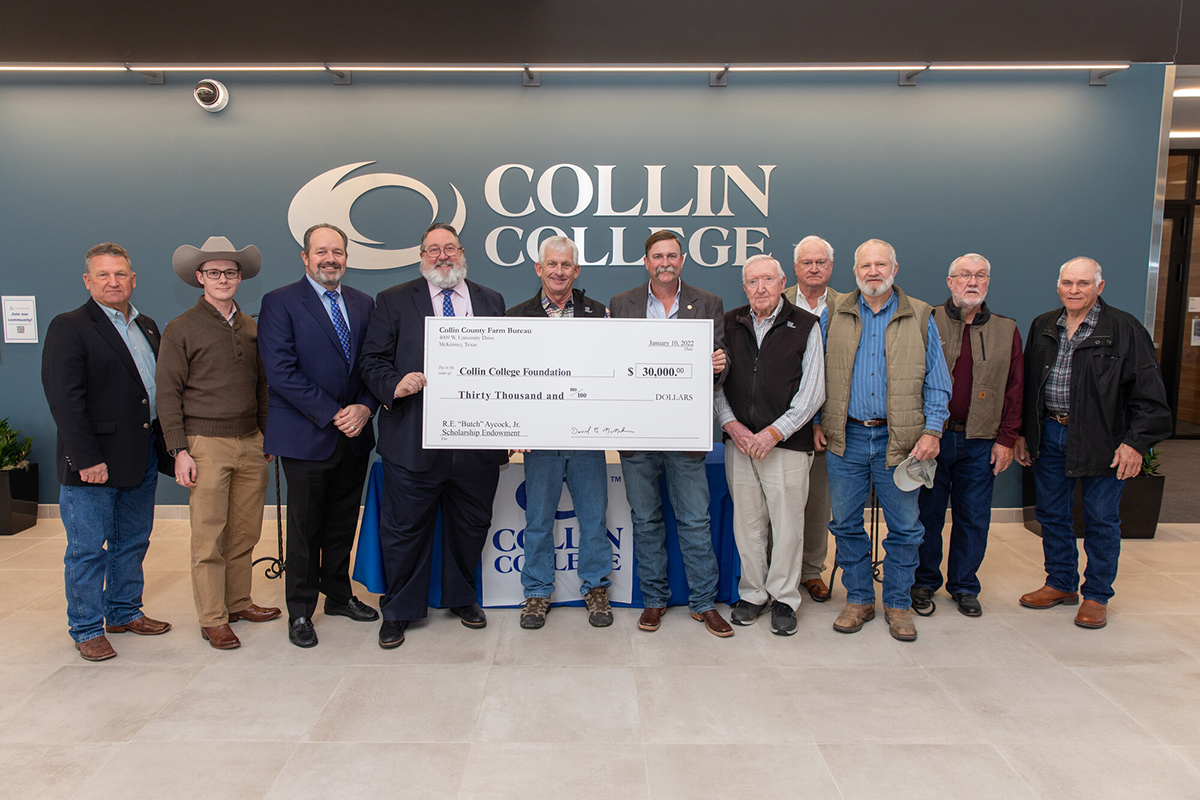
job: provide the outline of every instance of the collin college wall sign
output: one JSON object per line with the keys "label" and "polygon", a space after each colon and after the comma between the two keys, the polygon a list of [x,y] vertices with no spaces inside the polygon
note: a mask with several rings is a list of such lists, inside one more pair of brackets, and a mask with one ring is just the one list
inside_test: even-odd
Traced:
{"label": "collin college wall sign", "polygon": [[[665,228],[681,235],[690,262],[706,267],[740,266],[751,256],[764,251],[769,234],[770,178],[777,165],[644,165],[634,166],[556,164],[539,169],[525,164],[503,163],[481,178],[485,223],[490,229],[484,240],[485,257],[498,266],[511,267],[536,261],[539,242],[550,235],[568,235],[579,245],[583,266],[624,266],[641,264],[642,242],[650,232]],[[378,172],[346,177],[375,161],[345,164],[314,177],[293,196],[288,213],[289,230],[299,244],[311,220],[327,221],[340,226],[355,245],[349,267],[373,271],[411,266],[419,262],[419,237],[402,242],[383,242],[359,233],[351,219],[355,201],[380,187],[399,187],[419,194],[430,206],[429,220],[419,225],[421,231],[433,220],[448,220],[462,232],[469,217],[463,195],[454,183],[434,184],[446,200],[453,199],[444,211],[433,187],[408,175]],[[539,215],[563,219],[562,224],[522,225],[518,220]],[[728,225],[736,217],[762,223],[757,225]],[[615,189],[623,197],[637,196],[614,207]],[[678,188],[685,177],[687,190]],[[664,192],[665,179],[673,188]]]}

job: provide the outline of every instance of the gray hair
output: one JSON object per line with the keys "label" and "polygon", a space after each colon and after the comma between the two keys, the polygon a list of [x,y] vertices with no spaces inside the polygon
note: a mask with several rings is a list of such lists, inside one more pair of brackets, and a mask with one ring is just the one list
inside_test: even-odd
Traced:
{"label": "gray hair", "polygon": [[126,261],[128,266],[132,269],[131,259],[128,252],[124,248],[117,244],[112,242],[105,242],[96,245],[90,248],[85,255],[85,271],[90,271],[90,263],[94,256],[105,255],[122,258]]}
{"label": "gray hair", "polygon": [[828,241],[816,235],[809,235],[802,239],[795,245],[793,259],[793,263],[798,262],[801,248],[807,244],[820,244],[827,250],[829,262],[833,262],[834,258],[834,249]]}
{"label": "gray hair", "polygon": [[1080,261],[1085,262],[1093,266],[1094,270],[1094,278],[1097,283],[1102,282],[1102,266],[1096,261],[1089,257],[1079,256],[1070,259],[1060,266],[1059,273],[1059,279],[1061,280],[1063,272],[1067,266],[1074,262]]}
{"label": "gray hair", "polygon": [[988,275],[990,276],[990,263],[984,256],[974,253],[968,253],[953,260],[949,266],[948,276],[953,276],[956,268],[959,263],[963,261],[971,261],[983,264],[987,270]]}
{"label": "gray hair", "polygon": [[882,246],[888,249],[894,267],[897,263],[896,252],[894,247],[886,241],[876,238],[872,238],[864,242],[855,249],[854,265],[856,268],[860,251],[867,246],[876,245]]}
{"label": "gray hair", "polygon": [[764,261],[768,261],[774,264],[776,269],[777,277],[786,280],[786,276],[782,268],[777,260],[771,256],[766,254],[756,254],[748,259],[743,266],[742,271],[742,283],[745,284],[746,280],[746,271],[754,264]]}
{"label": "gray hair", "polygon": [[570,250],[572,255],[572,263],[579,266],[579,254],[577,245],[569,237],[563,236],[552,236],[542,241],[539,247],[538,254],[538,263],[545,262],[545,255],[548,250]]}

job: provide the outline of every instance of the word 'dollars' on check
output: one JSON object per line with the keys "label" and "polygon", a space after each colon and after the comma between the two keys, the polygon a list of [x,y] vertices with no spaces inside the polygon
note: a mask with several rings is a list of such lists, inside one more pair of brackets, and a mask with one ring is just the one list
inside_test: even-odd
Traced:
{"label": "word 'dollars' on check", "polygon": [[585,449],[707,451],[712,448],[712,320],[581,319],[572,320],[525,318],[513,323],[503,318],[431,318],[426,319],[423,447],[430,448]]}

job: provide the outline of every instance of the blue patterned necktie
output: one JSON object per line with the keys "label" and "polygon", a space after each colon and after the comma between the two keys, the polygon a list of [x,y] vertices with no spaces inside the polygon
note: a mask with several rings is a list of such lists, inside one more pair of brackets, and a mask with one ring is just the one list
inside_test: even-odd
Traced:
{"label": "blue patterned necktie", "polygon": [[442,292],[443,297],[442,312],[442,317],[454,317],[455,315],[451,297],[453,293],[451,289],[444,289]]}
{"label": "blue patterned necktie", "polygon": [[346,359],[349,364],[351,358],[350,339],[349,329],[347,323],[342,314],[338,299],[338,293],[334,291],[330,290],[324,293],[326,297],[330,300],[331,306],[332,321]]}

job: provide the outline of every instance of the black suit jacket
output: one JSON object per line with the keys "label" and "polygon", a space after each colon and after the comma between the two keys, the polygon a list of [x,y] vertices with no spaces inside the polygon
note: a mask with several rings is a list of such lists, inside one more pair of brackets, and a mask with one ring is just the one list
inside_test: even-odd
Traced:
{"label": "black suit jacket", "polygon": [[[173,459],[166,453],[157,420],[150,420],[149,398],[127,346],[100,306],[91,298],[81,308],[55,316],[47,331],[43,352],[42,383],[57,430],[56,475],[62,485],[84,486],[78,471],[104,462],[109,472],[107,487],[130,487],[140,485],[144,479],[151,435],[157,431],[158,471],[171,476],[174,472]],[[135,319],[157,358],[161,336],[156,322],[142,313]]]}
{"label": "black suit jacket", "polygon": [[[423,392],[396,399],[393,395],[397,384],[407,373],[424,371],[425,318],[434,316],[428,281],[422,278],[385,290],[377,296],[360,359],[360,367],[365,384],[380,402],[377,450],[382,457],[411,471],[425,471],[432,467],[438,451],[423,449],[422,442]],[[500,293],[467,280],[474,317],[504,317],[506,306]],[[473,450],[485,464],[502,464],[508,461],[507,450]]]}
{"label": "black suit jacket", "polygon": [[[714,323],[714,343],[713,350],[724,350],[728,359],[729,351],[725,341],[723,300],[718,296],[680,280],[678,319],[712,319]],[[612,318],[646,318],[646,310],[649,292],[648,281],[613,297],[608,305]],[[714,385],[719,386],[724,382],[728,368],[715,376]]]}
{"label": "black suit jacket", "polygon": [[[375,411],[377,403],[362,381],[358,362],[374,302],[368,294],[344,285],[340,286],[347,309],[352,361],[348,364],[326,307],[306,277],[264,295],[257,323],[258,347],[269,386],[269,404],[263,450],[270,454],[319,462],[331,457],[341,434],[331,420],[342,407],[358,403]],[[373,427],[369,421],[360,435],[349,439],[352,452],[362,457],[369,454],[375,443]]]}

